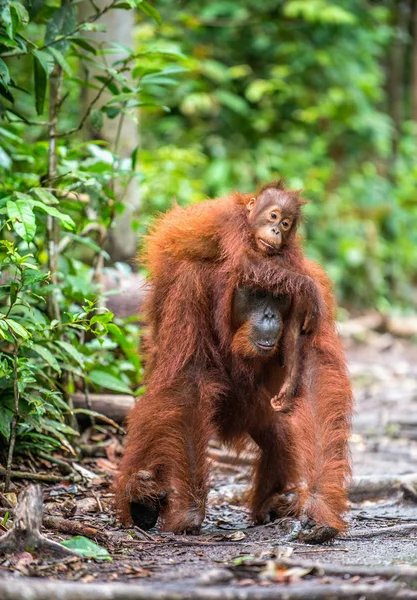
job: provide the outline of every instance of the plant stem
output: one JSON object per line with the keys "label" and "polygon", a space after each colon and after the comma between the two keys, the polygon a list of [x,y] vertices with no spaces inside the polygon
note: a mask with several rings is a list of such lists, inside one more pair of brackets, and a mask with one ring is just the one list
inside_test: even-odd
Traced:
{"label": "plant stem", "polygon": [[13,336],[15,343],[15,348],[13,354],[13,384],[14,406],[13,415],[10,428],[10,435],[5,477],[5,492],[8,492],[12,473],[11,470],[14,452],[16,437],[16,432],[19,410],[19,401],[20,397],[18,383],[18,359],[19,347],[16,338]]}
{"label": "plant stem", "polygon": [[[51,75],[50,82],[49,105],[49,120],[50,124],[49,129],[48,168],[48,185],[51,191],[51,187],[52,180],[56,178],[57,172],[57,145],[56,134],[61,97],[62,79],[62,66],[56,65]],[[48,215],[47,220],[48,252],[48,264],[51,276],[51,282],[54,287],[48,297],[48,313],[51,320],[55,319],[60,321],[60,310],[57,295],[58,275],[59,239],[59,223],[57,219]]]}

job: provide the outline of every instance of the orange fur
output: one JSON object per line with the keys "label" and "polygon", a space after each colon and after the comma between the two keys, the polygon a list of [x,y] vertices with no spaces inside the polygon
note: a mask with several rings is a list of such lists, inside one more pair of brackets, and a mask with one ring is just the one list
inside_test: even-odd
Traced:
{"label": "orange fur", "polygon": [[[238,446],[249,435],[259,446],[259,458],[255,467],[251,509],[255,522],[264,522],[271,511],[276,515],[298,512],[320,524],[341,530],[346,526],[342,516],[347,508],[346,484],[350,474],[348,450],[352,398],[342,347],[335,331],[333,298],[327,277],[318,265],[304,258],[299,242],[295,239],[277,256],[261,256],[256,250],[247,221],[246,204],[251,196],[236,193],[223,199],[211,200],[186,208],[175,207],[157,221],[148,237],[145,254],[153,286],[144,312],[149,328],[149,355],[145,395],[139,400],[129,416],[127,443],[116,486],[116,503],[120,519],[127,524],[131,521],[129,503],[141,499],[168,496],[160,511],[162,527],[177,532],[198,530],[203,519],[208,485],[207,445],[210,437],[216,435],[226,443]],[[245,325],[236,332],[232,325],[233,292],[240,286],[291,296],[297,311],[310,310],[316,315],[314,332],[303,339],[301,384],[290,417],[273,411],[269,400],[280,391],[284,378],[275,355],[266,360],[250,355],[244,335]],[[299,499],[285,508],[280,495],[297,487]],[[144,470],[152,476],[152,486],[139,477],[137,473]]]}

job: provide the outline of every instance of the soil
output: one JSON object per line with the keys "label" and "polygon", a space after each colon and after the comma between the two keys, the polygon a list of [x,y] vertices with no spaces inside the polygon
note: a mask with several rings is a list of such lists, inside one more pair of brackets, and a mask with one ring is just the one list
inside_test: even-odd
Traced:
{"label": "soil", "polygon": [[[78,524],[78,533],[89,537],[108,550],[113,561],[107,561],[72,557],[57,560],[49,559],[27,552],[0,558],[0,591],[2,578],[33,577],[82,582],[133,582],[149,588],[149,598],[157,590],[179,585],[183,589],[227,589],[274,589],[279,593],[304,586],[308,599],[315,588],[321,598],[321,586],[352,585],[352,596],[338,595],[332,597],[390,597],[385,590],[378,596],[378,585],[393,578],[386,574],[382,578],[377,568],[404,565],[417,565],[417,504],[414,496],[397,489],[385,497],[375,497],[351,506],[348,531],[330,543],[311,547],[288,538],[288,524],[276,523],[255,527],[251,525],[244,501],[250,469],[248,464],[214,461],[207,516],[199,536],[178,536],[153,530],[145,534],[136,528],[124,529],[116,522],[111,506],[112,498],[110,486],[120,450],[120,440],[110,429],[94,429],[83,433],[83,443],[96,448],[99,456],[85,457],[80,463],[87,471],[80,482],[68,482],[63,474],[61,483],[43,484],[44,512],[44,534],[50,539],[58,542],[76,535],[74,524]],[[356,408],[351,444],[354,475],[402,475],[417,472],[417,346],[388,335],[371,332],[363,344],[350,339],[345,341],[356,401]],[[413,577],[404,582],[394,576],[397,583],[391,597],[417,598],[417,591],[412,591]],[[343,567],[347,570],[338,574],[306,566],[305,561]],[[42,472],[59,474],[59,467],[44,459]],[[16,493],[24,485],[15,482]],[[63,521],[69,528],[67,533],[63,532]]]}

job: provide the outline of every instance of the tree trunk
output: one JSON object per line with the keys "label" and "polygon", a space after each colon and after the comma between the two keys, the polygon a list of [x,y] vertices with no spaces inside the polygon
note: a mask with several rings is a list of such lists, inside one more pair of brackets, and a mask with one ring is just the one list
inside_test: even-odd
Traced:
{"label": "tree trunk", "polygon": [[408,22],[408,16],[409,8],[407,2],[403,0],[398,3],[394,9],[394,39],[392,45],[389,68],[388,81],[388,87],[389,109],[394,125],[394,129],[392,151],[392,163],[395,163],[398,152],[399,139],[404,116],[404,80],[405,62],[406,34]]}
{"label": "tree trunk", "polygon": [[411,88],[412,110],[412,119],[417,127],[417,0],[414,0],[412,8],[412,14],[411,18],[412,28],[412,79]]}
{"label": "tree trunk", "polygon": [[[109,233],[107,248],[113,262],[132,259],[136,255],[137,241],[136,234],[132,228],[132,221],[140,206],[138,183],[134,178],[126,188],[116,184],[115,188],[118,199],[122,198],[125,207],[124,212],[116,217],[114,225]],[[83,34],[100,43],[105,47],[110,45],[109,41],[133,48],[134,10],[110,10],[101,17],[97,22],[106,26],[107,32],[83,32]],[[112,151],[116,151],[122,158],[130,157],[133,151],[139,144],[139,133],[138,124],[120,115],[113,119],[109,119],[105,116],[101,137],[110,143]],[[85,88],[82,100],[81,114],[84,114],[96,93],[95,89]],[[92,14],[92,3],[85,0],[79,4],[79,20],[84,20]],[[108,60],[112,62],[126,58],[127,54],[121,51],[108,56]],[[107,102],[112,96],[110,92],[105,91],[101,97],[102,103],[97,105],[97,109]],[[109,4],[109,0],[96,0],[95,4],[100,10]],[[91,131],[87,129],[86,134],[90,139],[98,136]],[[90,70],[90,77],[94,76],[94,71]],[[96,73],[102,75],[102,71]]]}

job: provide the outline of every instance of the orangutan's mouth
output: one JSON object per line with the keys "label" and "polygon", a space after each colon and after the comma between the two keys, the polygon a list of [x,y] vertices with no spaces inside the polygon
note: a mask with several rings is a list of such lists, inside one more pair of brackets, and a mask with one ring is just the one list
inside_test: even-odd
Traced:
{"label": "orangutan's mouth", "polygon": [[261,340],[263,341],[255,341],[255,346],[259,349],[264,353],[269,353],[275,349],[275,342],[273,341],[266,341]]}
{"label": "orangutan's mouth", "polygon": [[272,250],[276,251],[276,247],[259,237],[258,240],[260,242],[266,247]]}

